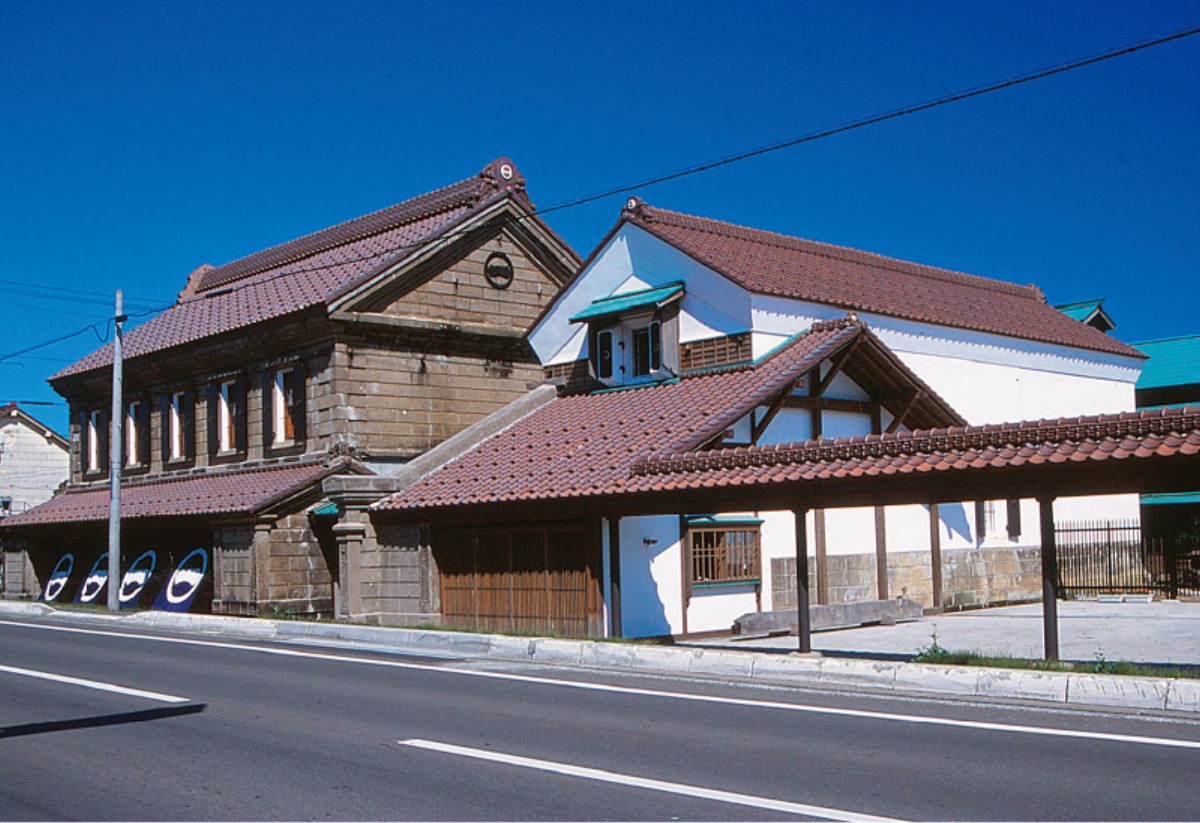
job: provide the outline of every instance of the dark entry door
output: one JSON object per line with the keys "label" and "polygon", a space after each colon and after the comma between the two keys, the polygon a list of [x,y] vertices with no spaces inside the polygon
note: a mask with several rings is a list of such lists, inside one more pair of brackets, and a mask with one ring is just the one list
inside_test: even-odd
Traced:
{"label": "dark entry door", "polygon": [[440,577],[440,600],[443,623],[451,627],[503,632],[525,632],[570,637],[598,636],[603,632],[602,609],[599,581],[600,553],[595,530],[584,523],[527,528],[452,529],[435,534],[433,544]]}

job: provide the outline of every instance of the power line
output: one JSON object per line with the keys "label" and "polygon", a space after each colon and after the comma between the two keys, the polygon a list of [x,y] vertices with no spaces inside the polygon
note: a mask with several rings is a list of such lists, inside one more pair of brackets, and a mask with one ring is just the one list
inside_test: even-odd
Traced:
{"label": "power line", "polygon": [[[580,206],[599,200],[689,176],[766,154],[859,129],[1054,76],[1200,34],[1200,25],[1129,45],[1121,46],[1093,55],[1035,71],[856,120],[801,136],[770,144],[646,179],[641,182],[623,185],[535,210],[526,215],[506,219],[500,225],[511,225],[539,216]],[[409,249],[421,247],[427,243],[428,239],[395,246],[366,255],[344,258],[328,264],[293,268],[280,271],[263,280],[233,285],[232,290],[280,278],[325,270],[359,262],[366,262]],[[465,229],[440,235],[443,240],[471,233],[474,229]]]}
{"label": "power line", "polygon": [[[0,289],[9,293],[22,294],[22,290],[36,290],[42,292],[57,292],[67,295],[87,297],[104,301],[105,306],[111,304],[112,300],[111,295],[100,292],[69,288],[69,287],[45,285],[4,279],[0,279],[0,286],[16,287],[13,291]],[[129,302],[152,304],[159,304],[163,301],[158,298],[130,298]],[[48,294],[44,295],[30,291],[30,295],[50,297]]]}
{"label": "power line", "polygon": [[620,186],[583,197],[567,201],[539,210],[539,215],[566,209],[728,165],[755,157],[910,115],[1043,79],[1200,34],[1200,27],[1194,27],[1130,45],[1123,46],[1055,66],[896,109],[804,135],[646,179],[638,183]]}
{"label": "power line", "polygon": [[[1136,43],[1117,47],[1106,51],[1053,66],[852,121],[839,125],[645,179],[641,182],[622,185],[532,211],[528,214],[506,219],[500,225],[511,225],[543,215],[576,207],[636,190],[643,189],[785,149],[1022,85],[1135,53],[1200,34],[1200,25]],[[397,246],[367,255],[341,259],[334,263],[290,269],[278,272],[263,280],[233,285],[230,291],[284,277],[326,270],[359,262],[366,262],[409,249],[421,247],[429,241],[425,239]],[[0,362],[77,336],[90,329],[99,334],[95,323],[46,342],[0,357]],[[471,233],[475,229],[464,229],[440,235],[443,240]],[[168,305],[128,316],[133,317],[156,313],[172,306]],[[101,342],[107,342],[107,330]]]}

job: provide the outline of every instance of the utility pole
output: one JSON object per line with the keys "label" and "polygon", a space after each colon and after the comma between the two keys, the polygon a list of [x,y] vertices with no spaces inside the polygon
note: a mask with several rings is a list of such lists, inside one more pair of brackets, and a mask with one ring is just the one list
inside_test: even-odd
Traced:
{"label": "utility pole", "polygon": [[119,611],[120,571],[120,491],[122,460],[124,455],[122,432],[123,426],[122,373],[122,327],[126,317],[123,313],[123,292],[117,289],[115,299],[113,360],[112,369],[112,396],[110,442],[110,500],[108,546],[107,604],[109,611]]}

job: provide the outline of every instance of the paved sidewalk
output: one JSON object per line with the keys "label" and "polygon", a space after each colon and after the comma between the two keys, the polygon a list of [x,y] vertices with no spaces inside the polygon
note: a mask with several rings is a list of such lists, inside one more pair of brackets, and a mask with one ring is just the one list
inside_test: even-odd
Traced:
{"label": "paved sidewalk", "polygon": [[[1200,666],[1200,603],[1170,601],[1151,603],[1102,603],[1091,601],[1063,601],[1058,604],[1061,659],[1088,662],[1098,660]],[[1042,604],[1030,604],[943,614],[892,626],[874,626],[813,633],[813,649],[828,654],[905,660],[931,644],[935,631],[938,644],[949,651],[966,651],[995,656],[1038,658],[1043,656]],[[697,645],[784,651],[795,650],[795,636],[741,641],[733,640],[705,641]]]}

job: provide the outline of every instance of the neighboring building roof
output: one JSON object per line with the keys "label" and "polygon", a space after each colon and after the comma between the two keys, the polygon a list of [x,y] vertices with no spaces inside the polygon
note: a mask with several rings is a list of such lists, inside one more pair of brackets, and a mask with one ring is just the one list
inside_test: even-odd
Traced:
{"label": "neighboring building roof", "polygon": [[764,404],[824,360],[858,341],[869,343],[861,353],[874,352],[869,368],[876,373],[886,366],[905,385],[923,394],[923,420],[962,421],[958,415],[880,343],[863,323],[853,318],[816,323],[810,330],[791,339],[754,364],[690,374],[664,384],[559,397],[462,456],[374,507],[386,510],[578,497],[614,493],[629,482],[632,465],[649,457],[695,449],[712,440],[758,406]]}
{"label": "neighboring building roof", "polygon": [[844,309],[1139,358],[1140,352],[1050,307],[1037,286],[1023,286],[894,259],[870,253],[651,207],[634,198],[621,216],[750,291],[759,293],[835,306]]}
{"label": "neighboring building roof", "polygon": [[0,408],[0,423],[5,418],[16,417],[29,427],[43,436],[50,442],[64,450],[69,449],[69,443],[64,437],[30,415],[15,402],[9,402]]}
{"label": "neighboring building roof", "polygon": [[[302,462],[273,467],[245,470],[212,471],[202,474],[138,482],[127,480],[121,485],[121,520],[160,517],[251,514],[288,499],[335,473],[368,473],[345,458],[332,463]],[[107,521],[109,514],[109,490],[107,486],[72,487],[42,504],[3,520],[4,528],[83,522]]]}
{"label": "neighboring building roof", "polygon": [[[476,176],[391,207],[291,241],[216,268],[200,268],[193,274],[175,306],[124,334],[123,356],[130,359],[298,312],[324,306],[347,291],[392,266],[505,197],[512,197],[531,213],[534,208],[524,194],[525,180],[503,157],[492,162]],[[109,366],[112,354],[111,342],[55,374],[51,381]]]}
{"label": "neighboring building roof", "polygon": [[1143,367],[1135,389],[1141,390],[1200,384],[1200,335],[1132,343],[1132,345],[1150,358]]}
{"label": "neighboring building roof", "polygon": [[1094,300],[1082,301],[1059,305],[1054,308],[1075,320],[1091,326],[1106,333],[1116,329],[1116,323],[1103,308],[1104,298]]}

